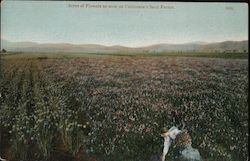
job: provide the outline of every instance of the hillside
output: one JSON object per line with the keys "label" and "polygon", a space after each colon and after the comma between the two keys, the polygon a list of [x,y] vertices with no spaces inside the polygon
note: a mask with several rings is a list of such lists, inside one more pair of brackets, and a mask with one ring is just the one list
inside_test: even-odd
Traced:
{"label": "hillside", "polygon": [[164,52],[177,51],[184,52],[188,51],[205,52],[213,52],[218,51],[216,52],[233,51],[248,51],[248,40],[242,41],[227,41],[214,43],[196,42],[181,44],[155,44],[150,46],[140,47],[134,47],[136,48],[122,46],[118,45],[112,46],[108,46],[93,44],[81,44],[59,43],[46,43],[42,44],[34,42],[11,42],[3,39],[0,46],[8,51],[36,52],[73,52],[96,53],[124,53],[122,52],[131,53],[155,53]]}

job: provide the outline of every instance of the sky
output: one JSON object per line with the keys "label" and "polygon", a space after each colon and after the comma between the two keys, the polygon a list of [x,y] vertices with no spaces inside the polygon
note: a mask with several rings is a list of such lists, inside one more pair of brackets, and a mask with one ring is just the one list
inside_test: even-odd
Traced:
{"label": "sky", "polygon": [[[248,7],[247,3],[199,3],[191,2],[187,3],[181,2],[111,2],[57,1],[3,1],[1,4],[1,40],[5,40],[17,42],[24,41],[29,41],[41,43],[63,43],[86,44],[119,45],[134,47],[143,46],[160,43],[168,43],[175,44],[192,42],[196,41],[217,42],[231,40],[235,41],[248,40]],[[104,4],[108,8],[103,8]],[[109,9],[108,6],[114,6]]]}

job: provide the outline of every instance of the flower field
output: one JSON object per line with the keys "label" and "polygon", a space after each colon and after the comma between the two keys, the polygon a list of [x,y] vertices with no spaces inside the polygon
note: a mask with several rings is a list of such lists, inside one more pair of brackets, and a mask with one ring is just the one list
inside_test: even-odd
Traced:
{"label": "flower field", "polygon": [[[58,161],[70,160],[83,161],[151,161],[162,153],[163,139],[159,134],[163,127],[169,128],[174,125],[178,127],[187,129],[192,138],[193,147],[199,149],[203,160],[238,161],[247,161],[248,152],[248,59],[223,59],[217,58],[140,56],[136,57],[128,56],[87,56],[66,58],[62,57],[55,57],[51,58],[3,56],[1,62],[0,93],[0,156],[10,160],[17,161]],[[173,160],[173,150],[171,148],[166,160]]]}

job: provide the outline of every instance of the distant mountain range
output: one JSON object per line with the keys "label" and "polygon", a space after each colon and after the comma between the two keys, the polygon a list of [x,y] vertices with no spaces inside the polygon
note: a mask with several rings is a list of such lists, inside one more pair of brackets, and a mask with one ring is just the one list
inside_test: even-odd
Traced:
{"label": "distant mountain range", "polygon": [[79,44],[61,43],[46,43],[40,44],[42,43],[28,42],[12,42],[5,40],[1,40],[1,47],[9,51],[32,52],[71,52],[94,53],[154,53],[169,52],[173,51],[178,52],[178,51],[183,52],[187,51],[206,52],[213,52],[218,51],[216,52],[233,51],[248,51],[248,40],[242,41],[227,41],[214,43],[198,42],[194,42],[182,44],[156,44],[148,46],[142,47],[135,47],[135,48],[116,45],[114,46],[106,46],[94,44],[83,44],[77,45]]}

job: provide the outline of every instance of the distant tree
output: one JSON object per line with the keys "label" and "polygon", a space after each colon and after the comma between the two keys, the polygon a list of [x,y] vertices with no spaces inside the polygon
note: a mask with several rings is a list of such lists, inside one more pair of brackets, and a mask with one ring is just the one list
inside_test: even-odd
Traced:
{"label": "distant tree", "polygon": [[7,51],[4,49],[2,49],[2,53],[6,53]]}

